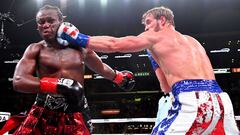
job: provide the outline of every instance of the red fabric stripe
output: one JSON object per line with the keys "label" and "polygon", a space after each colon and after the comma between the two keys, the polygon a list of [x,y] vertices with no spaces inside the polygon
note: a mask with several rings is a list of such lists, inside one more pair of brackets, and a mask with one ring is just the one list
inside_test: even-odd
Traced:
{"label": "red fabric stripe", "polygon": [[[186,135],[199,134],[203,133],[205,131],[212,121],[213,117],[213,115],[211,116],[211,120],[209,121],[205,121],[207,116],[206,115],[206,110],[211,109],[208,111],[212,111],[212,115],[214,111],[214,109],[212,105],[212,99],[211,96],[208,100],[211,104],[207,104],[207,102],[204,103],[199,105],[198,108],[197,114],[196,118],[191,127],[186,134]],[[195,92],[197,100],[199,99],[199,93],[197,92]],[[202,122],[201,120],[202,118]]]}
{"label": "red fabric stripe", "polygon": [[25,116],[14,116],[10,117],[10,118],[6,123],[4,126],[0,131],[0,135],[1,135],[15,128],[20,125],[22,121],[25,121],[23,120],[27,117]]}
{"label": "red fabric stripe", "polygon": [[220,108],[221,113],[220,118],[216,126],[211,135],[225,135],[224,127],[223,123],[224,119],[224,107],[221,99],[219,95],[217,93],[217,98]]}

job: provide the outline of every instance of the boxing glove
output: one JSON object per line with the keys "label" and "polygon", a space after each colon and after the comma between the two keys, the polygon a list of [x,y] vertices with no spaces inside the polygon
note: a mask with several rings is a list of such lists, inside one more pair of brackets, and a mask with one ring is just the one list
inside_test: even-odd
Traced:
{"label": "boxing glove", "polygon": [[78,29],[72,24],[67,22],[63,22],[59,27],[57,33],[57,39],[58,43],[64,46],[68,46],[70,44],[81,47],[86,48],[87,45],[89,40],[89,36],[85,35],[80,33]]}
{"label": "boxing glove", "polygon": [[113,81],[115,83],[122,89],[126,91],[129,91],[133,89],[135,85],[135,82],[133,73],[129,71],[125,70],[120,72],[119,71],[115,71],[116,73],[116,75]]}
{"label": "boxing glove", "polygon": [[56,93],[64,95],[70,103],[80,106],[83,105],[84,101],[81,101],[85,98],[83,98],[84,94],[83,92],[84,90],[81,84],[78,82],[74,80],[70,79],[60,78],[61,79],[55,78],[51,78],[45,77],[40,80],[40,92],[47,93]]}

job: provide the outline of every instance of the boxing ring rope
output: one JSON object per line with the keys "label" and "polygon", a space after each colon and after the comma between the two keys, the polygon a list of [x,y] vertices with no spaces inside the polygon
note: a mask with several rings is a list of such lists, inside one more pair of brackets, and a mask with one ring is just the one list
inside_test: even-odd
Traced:
{"label": "boxing ring rope", "polygon": [[240,121],[240,116],[235,116],[235,120],[238,121]]}
{"label": "boxing ring rope", "polygon": [[156,118],[121,118],[119,119],[93,119],[91,120],[93,124],[94,123],[120,123],[135,122],[155,122]]}
{"label": "boxing ring rope", "polygon": [[[121,123],[136,122],[155,122],[156,118],[121,118],[119,119],[115,118],[113,119],[93,119],[91,120],[93,124],[94,123]],[[240,116],[235,116],[235,120],[238,121],[240,120]]]}

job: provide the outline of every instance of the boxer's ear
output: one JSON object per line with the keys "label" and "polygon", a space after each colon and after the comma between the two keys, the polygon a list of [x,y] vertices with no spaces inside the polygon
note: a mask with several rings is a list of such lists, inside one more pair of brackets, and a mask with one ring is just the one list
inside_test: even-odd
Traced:
{"label": "boxer's ear", "polygon": [[163,26],[167,21],[165,16],[161,16],[159,19],[160,22]]}

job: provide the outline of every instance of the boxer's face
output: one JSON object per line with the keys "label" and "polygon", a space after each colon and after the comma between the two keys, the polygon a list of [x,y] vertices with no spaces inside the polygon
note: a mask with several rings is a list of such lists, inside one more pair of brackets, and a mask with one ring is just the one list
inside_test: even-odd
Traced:
{"label": "boxer's face", "polygon": [[157,24],[157,21],[152,14],[150,14],[146,16],[144,26],[145,24],[145,31],[152,30],[154,30]]}
{"label": "boxer's face", "polygon": [[55,40],[56,34],[58,28],[62,22],[62,20],[60,20],[58,16],[57,11],[56,11],[52,9],[46,9],[48,10],[43,10],[37,13],[36,19],[37,23],[37,28],[39,32],[40,35],[44,40],[49,41]]}

